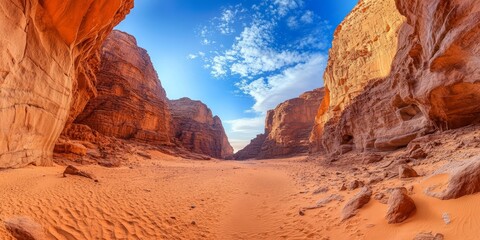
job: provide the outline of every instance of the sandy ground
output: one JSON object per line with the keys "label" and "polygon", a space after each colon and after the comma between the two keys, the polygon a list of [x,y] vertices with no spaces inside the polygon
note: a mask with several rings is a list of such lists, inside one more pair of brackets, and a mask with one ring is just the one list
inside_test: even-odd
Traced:
{"label": "sandy ground", "polygon": [[[349,171],[341,171],[335,167],[326,167],[313,161],[308,161],[303,157],[276,160],[236,162],[230,161],[193,161],[169,156],[156,152],[151,152],[152,160],[137,159],[133,156],[130,165],[118,168],[107,168],[96,166],[80,166],[81,169],[92,173],[99,179],[98,183],[86,178],[74,176],[62,177],[63,167],[33,167],[0,171],[0,221],[15,216],[28,216],[44,226],[50,239],[260,239],[382,239],[412,239],[419,232],[439,232],[445,235],[445,239],[478,239],[480,231],[480,194],[467,196],[454,200],[442,201],[423,195],[423,188],[444,181],[445,177],[428,178],[422,177],[409,180],[389,179],[374,185],[374,192],[397,186],[413,187],[412,197],[417,205],[417,213],[402,224],[389,225],[384,218],[388,207],[373,199],[354,217],[344,222],[340,222],[340,213],[346,201],[359,190],[339,191],[340,185],[353,179],[366,179],[383,171],[381,167],[389,160]],[[332,194],[339,194],[344,200],[331,202],[320,208],[305,211],[303,216],[298,213],[301,208],[313,206],[320,200]],[[433,165],[418,166],[419,173],[425,175],[433,169]],[[12,239],[0,223],[0,239]],[[452,223],[446,224],[442,218],[443,213],[448,213]]]}

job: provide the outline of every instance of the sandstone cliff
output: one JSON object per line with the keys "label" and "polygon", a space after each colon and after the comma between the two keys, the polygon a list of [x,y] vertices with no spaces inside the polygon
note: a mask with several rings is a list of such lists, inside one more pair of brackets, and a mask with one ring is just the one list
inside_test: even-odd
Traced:
{"label": "sandstone cliff", "polygon": [[[374,0],[363,0],[337,30],[325,77],[328,96],[319,109],[315,128],[311,138],[314,151],[319,151],[322,145],[328,153],[342,153],[354,150],[392,150],[404,146],[417,137],[434,131],[461,127],[480,120],[480,70],[478,69],[480,46],[476,40],[480,35],[480,5],[477,1],[405,0],[388,1]],[[397,24],[401,13],[406,19],[395,36],[398,46],[372,47],[369,55],[375,56],[379,52],[397,50],[392,62],[385,58],[383,63],[391,65],[390,73],[386,76],[382,74],[362,74],[363,69],[371,69],[367,63],[372,61],[366,58],[363,64],[356,64],[344,56],[353,51],[347,48],[343,49],[337,46],[349,45],[353,41],[371,38],[386,29],[385,24],[375,24],[363,29],[353,37],[343,26],[362,26],[366,24],[364,19],[376,19],[380,16],[370,9],[384,9],[381,19],[390,18]],[[348,95],[351,88],[345,88],[345,83],[358,84],[357,75],[361,75],[364,80],[360,81],[361,94]],[[390,31],[395,31],[396,24],[389,24]],[[364,11],[365,6],[370,6]]]}
{"label": "sandstone cliff", "polygon": [[0,115],[2,119],[0,126],[0,168],[24,166],[28,164],[50,165],[54,145],[66,124],[70,123],[81,110],[89,98],[95,95],[95,72],[99,63],[98,49],[113,27],[120,22],[133,6],[133,0],[93,0],[77,1],[69,0],[29,1],[12,0],[0,2],[0,31],[5,34],[0,39]]}
{"label": "sandstone cliff", "polygon": [[80,115],[75,119],[75,123],[87,125],[93,129],[107,136],[123,139],[130,139],[156,145],[168,145],[171,141],[171,130],[170,126],[171,118],[168,108],[168,101],[149,56],[146,51],[138,46],[134,37],[119,31],[113,31],[104,42],[101,52],[101,66],[97,74],[97,88],[98,96],[90,101]]}
{"label": "sandstone cliff", "polygon": [[169,101],[170,110],[172,115],[175,140],[176,139],[181,146],[193,152],[207,155],[218,158],[225,158],[231,156],[233,153],[233,148],[230,146],[221,121],[218,116],[213,116],[211,111],[206,105],[199,101],[194,101],[188,98],[181,98],[181,99]]}
{"label": "sandstone cliff", "polygon": [[324,89],[322,88],[307,92],[296,98],[288,100],[278,105],[274,110],[270,110],[267,114],[265,124],[265,134],[257,136],[246,148],[235,154],[234,159],[244,159],[253,158],[264,159],[280,157],[305,153],[308,153],[309,147],[309,138],[314,122],[317,111],[324,96]]}

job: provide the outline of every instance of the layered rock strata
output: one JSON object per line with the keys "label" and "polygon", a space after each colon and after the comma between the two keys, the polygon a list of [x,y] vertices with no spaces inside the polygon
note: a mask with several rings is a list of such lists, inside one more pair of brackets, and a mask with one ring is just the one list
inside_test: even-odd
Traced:
{"label": "layered rock strata", "polygon": [[13,0],[0,2],[0,31],[6,34],[0,38],[0,113],[2,120],[0,127],[0,168],[21,167],[29,164],[51,165],[54,145],[65,126],[69,124],[81,110],[91,96],[95,96],[95,72],[99,64],[99,56],[98,51],[105,38],[116,24],[120,22],[133,6],[133,0],[87,0],[83,1],[63,0],[38,1],[34,0]]}
{"label": "layered rock strata", "polygon": [[[403,147],[417,137],[434,131],[462,127],[478,121],[480,116],[480,71],[477,67],[480,46],[474,39],[480,38],[480,5],[476,1],[406,0],[387,1],[371,0],[363,0],[337,30],[325,78],[327,94],[319,110],[314,131],[311,138],[313,151],[320,151],[323,147],[329,154],[338,154],[353,150],[362,151],[388,151]],[[347,57],[352,50],[339,48],[338,46],[348,46],[358,39],[359,43],[370,43],[364,39],[376,38],[376,33],[386,29],[399,33],[393,35],[392,41],[398,41],[398,45],[372,47],[369,55],[376,56],[379,52],[395,50],[395,56],[391,62],[388,57],[382,61],[384,66],[391,66],[389,74],[361,74],[373,60],[364,58],[359,65],[355,64]],[[383,24],[366,25],[363,19],[378,19],[378,15],[370,10],[381,9],[389,14],[382,15],[387,22],[396,22],[387,27]],[[350,88],[343,83],[357,84],[357,76],[363,76],[359,89],[363,91],[349,96]],[[351,37],[351,31],[344,31],[346,26],[365,26],[371,27],[361,29],[355,38]],[[398,31],[394,31],[404,17],[405,20]],[[364,11],[365,6],[370,6]]]}
{"label": "layered rock strata", "polygon": [[239,160],[252,158],[263,159],[282,157],[308,153],[309,147],[309,138],[318,108],[324,96],[324,90],[322,88],[307,92],[296,98],[288,100],[280,104],[273,110],[268,111],[265,122],[265,133],[256,137],[247,147],[235,154],[234,158]]}
{"label": "layered rock strata", "polygon": [[87,125],[93,129],[107,136],[144,142],[155,145],[170,145],[172,136],[170,124],[171,120],[167,97],[147,52],[138,46],[134,37],[122,32],[114,30],[103,44],[101,55],[101,66],[97,74],[97,87],[98,96],[90,101],[80,115],[75,119],[75,123]]}
{"label": "layered rock strata", "polygon": [[227,158],[233,154],[233,149],[230,144],[226,135],[221,121],[218,116],[213,116],[211,111],[206,105],[199,101],[194,101],[188,98],[180,98],[182,99],[168,101],[173,121],[174,136],[179,145],[193,152],[208,155],[217,158]]}

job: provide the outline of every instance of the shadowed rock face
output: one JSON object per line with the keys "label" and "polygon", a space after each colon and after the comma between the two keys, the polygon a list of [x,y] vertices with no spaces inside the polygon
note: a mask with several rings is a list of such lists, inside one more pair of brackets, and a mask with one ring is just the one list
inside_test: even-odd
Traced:
{"label": "shadowed rock face", "polygon": [[[342,149],[387,151],[406,146],[409,142],[417,137],[438,130],[461,127],[480,120],[480,71],[477,67],[479,63],[480,44],[476,41],[480,36],[480,5],[478,1],[404,0],[395,0],[396,8],[390,7],[385,10],[389,18],[399,13],[405,16],[406,20],[397,33],[398,45],[389,76],[374,75],[366,77],[362,87],[363,91],[352,98],[345,94],[333,94],[333,89],[342,88],[341,81],[354,81],[356,69],[343,80],[332,73],[339,72],[344,73],[351,69],[349,59],[343,60],[344,64],[334,65],[348,51],[342,50],[338,51],[332,50],[326,74],[326,87],[330,91],[329,103],[324,101],[317,117],[317,124],[312,134],[312,151],[320,151],[322,145],[328,153],[340,153]],[[392,1],[361,1],[356,9],[345,21],[343,25],[347,23],[354,24],[355,15],[360,15],[364,18],[374,18],[379,15],[369,15],[358,10],[362,5],[369,4],[374,8],[389,6]],[[361,30],[361,34],[369,36],[385,28],[378,24]],[[333,45],[351,44],[337,34]],[[351,100],[341,108],[331,103],[346,98]],[[373,53],[386,50],[376,47]],[[360,36],[353,39],[362,39]],[[385,49],[391,49],[393,45]]]}
{"label": "shadowed rock face", "polygon": [[259,136],[250,143],[247,147],[235,154],[234,158],[238,160],[252,158],[264,159],[289,156],[299,154],[308,153],[309,147],[309,138],[314,122],[317,110],[324,95],[324,89],[315,89],[317,90],[307,92],[296,98],[288,100],[278,105],[274,110],[270,110],[267,114],[266,121],[265,134]]}
{"label": "shadowed rock face", "polygon": [[194,101],[188,98],[181,98],[181,99],[169,101],[170,110],[172,115],[173,121],[174,136],[181,146],[193,152],[207,155],[218,158],[225,158],[231,156],[233,153],[233,148],[230,146],[221,121],[218,116],[213,116],[211,111],[206,105],[199,101]]}
{"label": "shadowed rock face", "polygon": [[133,140],[158,145],[166,145],[171,144],[171,117],[168,108],[168,101],[149,56],[146,51],[138,46],[134,37],[119,31],[113,31],[103,45],[101,53],[101,66],[97,76],[97,86],[98,96],[90,101],[84,110],[76,119],[75,123],[87,125],[93,129],[107,136]]}
{"label": "shadowed rock face", "polygon": [[115,25],[121,21],[133,6],[133,0],[93,0],[77,1],[69,0],[29,1],[13,0],[0,2],[0,31],[7,34],[0,38],[0,114],[2,121],[0,128],[0,168],[19,167],[31,164],[50,165],[54,144],[66,125],[70,124],[89,99],[96,94],[94,73],[99,63],[98,51],[103,41]]}

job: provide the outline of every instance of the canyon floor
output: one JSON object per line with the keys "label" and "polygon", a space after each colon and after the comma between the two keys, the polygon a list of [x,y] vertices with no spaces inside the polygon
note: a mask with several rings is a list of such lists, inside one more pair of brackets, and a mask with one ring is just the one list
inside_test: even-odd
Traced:
{"label": "canyon floor", "polygon": [[[92,165],[79,167],[95,175],[99,182],[76,176],[62,177],[64,166],[44,167],[32,167],[0,171],[0,213],[0,219],[4,221],[16,216],[27,216],[42,225],[48,234],[47,239],[329,239],[412,239],[420,232],[442,233],[446,239],[476,239],[480,232],[478,228],[480,209],[480,195],[476,194],[446,201],[426,196],[423,192],[426,188],[446,180],[446,174],[428,177],[434,170],[447,163],[461,162],[479,154],[477,128],[464,130],[471,133],[436,141],[442,146],[432,150],[434,157],[411,163],[422,177],[403,179],[385,174],[407,150],[401,150],[384,157],[380,162],[352,166],[347,158],[331,162],[322,158],[300,157],[285,159],[254,161],[193,161],[167,155],[154,151],[149,151],[153,159],[147,160],[135,155],[128,156],[128,163],[118,168],[108,168]],[[359,179],[370,185],[374,193],[385,192],[388,188],[403,186],[407,188],[417,207],[415,214],[403,223],[391,225],[384,219],[388,206],[373,198],[354,217],[342,222],[340,218],[343,206],[360,189],[340,191],[340,185]],[[2,223],[0,227],[0,239],[11,239]],[[316,203],[331,195],[335,196],[332,202],[320,204]],[[464,149],[454,150],[457,145],[461,145]],[[449,221],[448,225],[444,219],[446,213]],[[370,180],[377,178],[380,182]]]}

